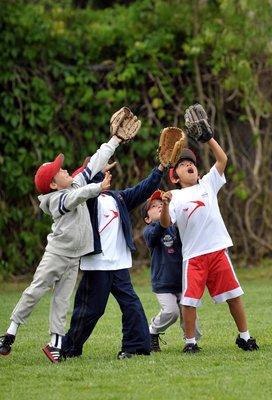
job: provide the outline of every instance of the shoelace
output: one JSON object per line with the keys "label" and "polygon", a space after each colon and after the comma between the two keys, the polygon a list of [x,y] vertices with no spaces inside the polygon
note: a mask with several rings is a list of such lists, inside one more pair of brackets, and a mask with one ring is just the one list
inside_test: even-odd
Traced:
{"label": "shoelace", "polygon": [[164,345],[167,345],[167,343],[163,338],[162,340],[161,335],[164,335],[166,333],[160,333],[158,337],[159,341]]}

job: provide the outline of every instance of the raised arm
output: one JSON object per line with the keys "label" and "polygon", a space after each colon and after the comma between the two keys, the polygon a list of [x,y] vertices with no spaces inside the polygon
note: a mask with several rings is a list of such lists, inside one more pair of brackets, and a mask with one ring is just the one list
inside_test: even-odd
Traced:
{"label": "raised arm", "polygon": [[218,143],[214,138],[212,138],[207,142],[214,155],[216,159],[215,166],[219,174],[222,176],[225,170],[227,162],[227,156],[226,154]]}
{"label": "raised arm", "polygon": [[160,183],[163,176],[163,168],[161,164],[151,172],[148,177],[141,181],[136,185],[130,188],[125,189],[120,191],[123,198],[129,211],[130,211],[141,204],[149,198],[155,190],[159,188]]}
{"label": "raised arm", "polygon": [[93,177],[107,165],[109,159],[113,154],[116,148],[118,147],[121,140],[114,135],[107,143],[103,143],[93,156],[92,155],[90,160],[87,165],[82,172],[77,175],[74,179],[74,183],[78,186],[83,186],[90,182]]}
{"label": "raised arm", "polygon": [[126,107],[122,107],[122,108],[112,115],[110,122],[110,128],[112,137],[107,143],[103,143],[101,146],[91,158],[86,167],[83,171],[76,176],[74,180],[74,185],[83,186],[90,183],[91,179],[107,165],[109,159],[113,154],[116,148],[121,142],[125,142],[129,140],[133,139],[139,130],[141,125],[141,121],[132,113],[130,109]]}
{"label": "raised arm", "polygon": [[172,194],[171,191],[167,191],[169,192],[165,192],[162,197],[163,204],[161,213],[160,218],[160,223],[162,227],[166,228],[170,226],[171,224],[171,220],[169,212],[169,204],[172,198]]}
{"label": "raised arm", "polygon": [[66,191],[60,194],[57,190],[56,195],[52,200],[50,206],[50,211],[53,217],[56,218],[74,209],[79,205],[85,202],[90,198],[97,197],[102,190],[109,190],[111,181],[111,176],[110,172],[106,172],[105,176],[103,181],[99,183],[93,183],[79,187],[73,190]]}
{"label": "raised arm", "polygon": [[187,135],[191,137],[195,140],[202,143],[207,143],[212,151],[216,159],[215,167],[220,175],[222,176],[224,172],[226,166],[227,160],[227,156],[223,150],[214,138],[214,132],[208,120],[207,114],[201,104],[195,104],[186,109],[184,117],[187,130]]}

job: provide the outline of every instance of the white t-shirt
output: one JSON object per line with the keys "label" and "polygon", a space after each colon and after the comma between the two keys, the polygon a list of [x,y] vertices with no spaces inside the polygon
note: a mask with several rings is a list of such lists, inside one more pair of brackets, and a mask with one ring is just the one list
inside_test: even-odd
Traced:
{"label": "white t-shirt", "polygon": [[126,243],[121,224],[121,220],[115,199],[111,195],[101,194],[98,198],[98,224],[102,249],[102,253],[93,255],[89,255],[81,257],[81,263],[80,270],[118,270],[132,267],[132,259],[131,252]]}
{"label": "white t-shirt", "polygon": [[183,261],[194,257],[223,249],[233,245],[231,238],[226,228],[219,209],[217,195],[220,188],[226,183],[225,176],[219,174],[214,165],[209,172],[200,179],[198,184],[190,187],[174,190],[172,190],[172,199],[169,206],[169,211],[172,222],[177,223],[182,243]]}

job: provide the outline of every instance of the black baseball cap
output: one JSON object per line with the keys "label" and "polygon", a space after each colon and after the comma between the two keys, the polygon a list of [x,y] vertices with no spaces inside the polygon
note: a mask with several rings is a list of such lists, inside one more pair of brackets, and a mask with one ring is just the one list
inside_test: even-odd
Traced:
{"label": "black baseball cap", "polygon": [[181,152],[176,165],[177,166],[180,161],[184,159],[192,161],[196,166],[196,157],[193,151],[187,148],[184,148]]}

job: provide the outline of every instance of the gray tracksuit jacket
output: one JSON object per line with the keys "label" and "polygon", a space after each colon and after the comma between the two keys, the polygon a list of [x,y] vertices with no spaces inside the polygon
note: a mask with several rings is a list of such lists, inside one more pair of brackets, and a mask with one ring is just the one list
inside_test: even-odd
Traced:
{"label": "gray tracksuit jacket", "polygon": [[91,158],[86,168],[74,178],[73,182],[71,187],[39,196],[40,208],[47,214],[53,218],[52,230],[47,237],[48,243],[45,250],[55,254],[70,257],[79,257],[94,250],[93,237],[93,232],[86,202],[89,198],[98,196],[101,191],[101,183],[86,184],[107,164],[109,159],[113,154],[119,143],[116,137],[112,137],[108,143],[102,144],[100,148]]}

